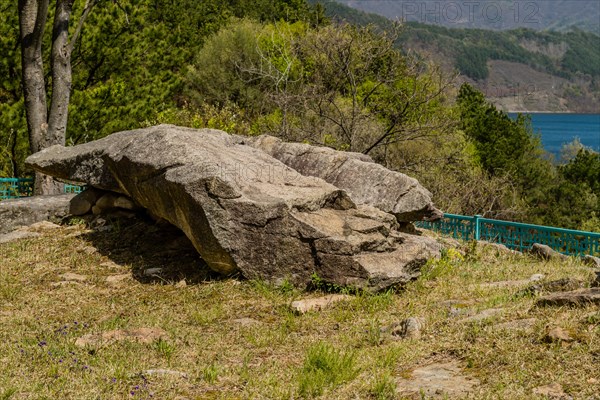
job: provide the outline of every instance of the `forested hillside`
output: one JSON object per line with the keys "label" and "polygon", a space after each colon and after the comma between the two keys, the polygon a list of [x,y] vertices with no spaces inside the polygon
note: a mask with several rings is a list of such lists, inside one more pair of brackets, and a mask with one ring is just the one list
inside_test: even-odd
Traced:
{"label": "forested hillside", "polygon": [[[245,1],[140,0],[98,3],[89,16],[73,54],[73,90],[67,132],[67,144],[83,143],[118,131],[162,123],[215,128],[246,135],[270,134],[292,141],[303,141],[366,154],[388,167],[416,177],[433,192],[437,205],[446,212],[502,218],[582,229],[600,229],[600,156],[574,142],[559,162],[553,163],[545,154],[526,117],[514,121],[491,105],[482,93],[468,84],[463,85],[428,57],[398,48],[398,32],[343,24],[325,18],[322,6],[311,6],[301,0]],[[0,0],[0,52],[4,55],[0,64],[0,176],[25,176],[31,173],[22,164],[29,151],[22,95],[16,2]],[[566,74],[582,75],[583,65],[555,65]],[[75,21],[81,12],[82,2],[76,2]],[[51,44],[48,29],[45,50]],[[535,58],[542,66],[544,57]]]}
{"label": "forested hillside", "polygon": [[[433,58],[449,72],[454,69],[460,73],[463,80],[473,84],[481,90],[499,106],[512,111],[600,112],[600,35],[576,29],[569,32],[543,31],[522,28],[505,31],[496,31],[480,29],[460,29],[416,22],[409,22],[404,25],[398,40],[398,47],[405,51],[413,50],[428,58]],[[330,18],[364,26],[371,24],[388,31],[394,25],[390,20],[377,14],[366,13],[336,2],[318,2],[325,8],[325,12]],[[391,2],[368,2],[378,4]]]}
{"label": "forested hillside", "polygon": [[411,22],[418,22],[456,28],[478,28],[496,30],[505,30],[519,28],[526,28],[534,30],[544,30],[567,31],[575,28],[600,34],[600,2],[593,0],[548,0],[526,1],[502,0],[481,0],[476,2],[460,1],[446,2],[434,0],[422,0],[418,1],[406,0],[384,1],[356,0],[325,0],[344,4],[353,8],[367,12],[381,15],[390,19]]}

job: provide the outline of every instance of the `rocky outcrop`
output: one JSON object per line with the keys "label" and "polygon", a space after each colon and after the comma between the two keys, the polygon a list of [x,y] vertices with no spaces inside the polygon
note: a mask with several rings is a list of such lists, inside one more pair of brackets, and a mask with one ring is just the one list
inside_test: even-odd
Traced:
{"label": "rocky outcrop", "polygon": [[406,222],[424,220],[436,220],[442,217],[443,213],[434,207],[431,197],[431,193],[415,179],[401,173],[393,171],[373,162],[369,156],[358,153],[344,152],[325,147],[318,147],[300,143],[287,143],[271,136],[263,135],[252,140],[252,145],[264,151],[295,170],[304,175],[318,177],[335,186],[346,191],[357,204],[367,204],[386,212],[395,215],[399,222]]}
{"label": "rocky outcrop", "polygon": [[74,195],[72,194],[62,194],[64,195],[40,196],[4,200],[0,202],[0,234],[5,234],[23,226],[28,226],[38,222],[56,219],[61,219],[69,214],[69,204]]}
{"label": "rocky outcrop", "polygon": [[[434,240],[398,232],[395,216],[365,204],[357,204],[345,191],[317,177],[303,175],[258,148],[246,145],[244,138],[209,129],[198,130],[162,125],[156,127],[117,133],[96,141],[72,147],[54,146],[28,157],[27,164],[37,170],[61,179],[84,182],[93,187],[124,195],[154,215],[168,221],[181,229],[191,241],[202,257],[213,270],[225,274],[241,272],[244,276],[278,282],[286,279],[296,284],[307,284],[315,273],[325,281],[341,285],[349,285],[376,290],[405,283],[419,274],[420,267],[430,258],[439,255],[440,247]],[[381,176],[374,174],[371,185]]]}

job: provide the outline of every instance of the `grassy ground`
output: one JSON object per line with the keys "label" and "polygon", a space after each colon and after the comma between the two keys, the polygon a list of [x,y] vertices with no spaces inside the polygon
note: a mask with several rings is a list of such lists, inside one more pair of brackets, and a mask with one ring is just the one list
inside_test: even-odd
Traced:
{"label": "grassy ground", "polygon": [[[480,283],[527,278],[539,272],[549,280],[568,277],[590,280],[591,270],[578,262],[541,262],[528,257],[500,254],[495,249],[465,245],[466,256],[452,250],[440,261],[428,265],[422,278],[397,293],[363,294],[324,311],[297,316],[288,309],[292,300],[318,296],[320,292],[305,293],[286,286],[275,288],[261,282],[213,278],[187,250],[162,251],[171,243],[165,239],[151,249],[145,248],[140,227],[114,225],[112,232],[93,232],[80,224],[47,231],[38,237],[0,245],[0,399],[121,399],[125,398],[190,399],[280,399],[318,397],[325,399],[384,399],[403,398],[397,392],[399,380],[410,377],[412,369],[436,361],[459,360],[466,375],[482,382],[469,396],[478,399],[536,399],[533,388],[558,382],[573,399],[588,399],[600,393],[600,321],[597,306],[574,309],[535,307],[535,297],[519,294],[520,287],[484,287]],[[82,335],[146,327],[162,328],[168,336],[150,343],[127,341],[81,347],[74,344]],[[379,329],[412,316],[424,319],[424,332],[420,339],[394,340]],[[478,310],[503,307],[503,313],[477,323],[460,322],[461,317],[451,316],[445,300],[459,300],[458,306]],[[537,319],[531,332],[495,329],[494,324],[525,318]],[[548,342],[544,339],[549,327],[560,326],[576,338],[572,343]],[[156,265],[166,267],[169,277],[159,281],[143,278],[140,271]],[[173,375],[155,376],[143,372],[150,369],[167,369],[188,374],[185,378]],[[64,283],[64,273],[75,273],[88,278],[80,283]],[[118,283],[107,283],[106,277],[128,273],[128,277]],[[255,324],[237,320],[241,318],[253,318]]]}

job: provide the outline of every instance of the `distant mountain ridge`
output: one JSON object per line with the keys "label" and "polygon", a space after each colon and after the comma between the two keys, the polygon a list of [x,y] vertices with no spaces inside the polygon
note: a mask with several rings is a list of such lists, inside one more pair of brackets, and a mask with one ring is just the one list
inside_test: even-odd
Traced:
{"label": "distant mountain ridge", "polygon": [[[507,111],[532,111],[600,113],[600,36],[590,32],[575,30],[569,32],[541,31],[520,28],[507,31],[498,31],[478,29],[455,29],[409,21],[404,26],[397,46],[404,51],[413,51],[425,58],[434,60],[449,73],[455,70],[460,72],[459,82],[471,82],[499,107]],[[334,1],[317,1],[325,7],[326,14],[331,18],[357,25],[373,25],[383,30],[391,29],[393,21],[376,14],[363,12]]]}
{"label": "distant mountain ridge", "polygon": [[439,25],[452,28],[476,28],[498,30],[508,30],[518,28],[524,28],[536,30],[548,30],[565,31],[577,29],[600,34],[600,0],[538,0],[534,1],[520,0],[479,0],[475,1],[459,0],[448,1],[432,0],[335,0],[340,3],[362,11],[378,14],[390,19]]}

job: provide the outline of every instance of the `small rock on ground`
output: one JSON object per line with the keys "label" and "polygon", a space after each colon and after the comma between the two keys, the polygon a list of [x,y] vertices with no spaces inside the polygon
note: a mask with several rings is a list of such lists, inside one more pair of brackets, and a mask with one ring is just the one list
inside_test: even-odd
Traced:
{"label": "small rock on ground", "polygon": [[421,393],[428,397],[437,398],[462,398],[479,385],[479,381],[476,379],[467,378],[463,373],[458,361],[448,361],[450,362],[432,364],[413,370],[412,375],[410,379],[399,379],[397,383],[398,391],[402,396],[408,396],[421,399]]}
{"label": "small rock on ground", "polygon": [[72,281],[83,282],[87,280],[88,278],[87,276],[74,273],[65,273],[58,276],[64,281]]}
{"label": "small rock on ground", "polygon": [[399,338],[414,339],[419,339],[421,335],[424,324],[424,320],[422,318],[410,317],[398,323],[395,323],[386,328],[382,329],[382,333],[389,333],[393,337]]}
{"label": "small rock on ground", "polygon": [[312,311],[319,311],[324,309],[330,306],[335,303],[352,299],[352,297],[348,295],[337,294],[333,294],[317,298],[307,299],[295,301],[291,303],[291,309],[295,312],[299,314],[303,314]]}
{"label": "small rock on ground", "polygon": [[554,259],[567,260],[568,256],[565,255],[554,250],[549,246],[537,243],[534,243],[531,247],[529,251],[531,254],[542,260],[549,260]]}
{"label": "small rock on ground", "polygon": [[16,230],[2,235],[0,235],[0,244],[4,243],[8,243],[13,241],[40,236],[40,234],[35,232],[31,232],[24,230]]}
{"label": "small rock on ground", "polygon": [[543,292],[550,292],[569,291],[584,288],[588,285],[585,281],[569,278],[564,278],[562,279],[540,283],[530,286],[519,293],[524,294],[537,294]]}
{"label": "small rock on ground", "polygon": [[559,327],[554,327],[549,329],[545,337],[545,342],[571,342],[575,339],[565,330]]}
{"label": "small rock on ground", "polygon": [[75,345],[79,347],[103,345],[125,340],[134,341],[147,344],[168,336],[165,331],[159,328],[136,328],[138,329],[122,330],[115,330],[104,332],[100,334],[90,334],[82,336],[76,340]]}
{"label": "small rock on ground", "polygon": [[502,313],[505,309],[497,308],[490,308],[492,309],[487,309],[480,312],[476,314],[462,319],[457,322],[463,323],[478,322]]}
{"label": "small rock on ground", "polygon": [[143,275],[149,277],[154,276],[158,276],[162,274],[163,270],[163,268],[156,267],[154,268],[150,268],[146,269],[143,271]]}
{"label": "small rock on ground", "polygon": [[587,289],[582,289],[564,292],[553,293],[542,297],[537,301],[537,305],[542,306],[584,306],[590,304],[600,304],[600,288],[591,288]]}

